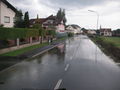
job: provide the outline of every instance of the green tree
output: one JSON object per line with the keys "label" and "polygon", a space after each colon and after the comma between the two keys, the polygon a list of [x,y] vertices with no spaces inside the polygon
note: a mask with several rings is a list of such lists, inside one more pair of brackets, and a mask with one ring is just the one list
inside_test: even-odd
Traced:
{"label": "green tree", "polygon": [[43,25],[39,24],[39,16],[37,15],[36,23],[33,25],[33,29],[34,28],[39,30],[39,34],[41,37],[40,43],[44,42],[43,41],[44,36],[46,35],[46,30],[41,26]]}
{"label": "green tree", "polygon": [[22,10],[20,10],[16,12],[14,20],[14,27],[17,28],[23,28],[24,27],[23,22],[24,22],[23,19],[23,15]]}
{"label": "green tree", "polygon": [[25,12],[24,19],[24,26],[25,28],[29,28],[29,13],[27,12]]}
{"label": "green tree", "polygon": [[40,44],[41,43],[43,42],[43,39],[46,34],[46,31],[43,27],[42,29],[42,25],[38,24],[34,24],[33,27],[34,28],[39,30],[39,36],[41,36]]}
{"label": "green tree", "polygon": [[64,25],[65,25],[67,21],[65,11],[65,9],[61,9],[61,7],[58,11],[56,16],[58,21],[63,21]]}
{"label": "green tree", "polygon": [[62,13],[63,13],[63,22],[65,26],[67,21],[66,17],[65,8]]}

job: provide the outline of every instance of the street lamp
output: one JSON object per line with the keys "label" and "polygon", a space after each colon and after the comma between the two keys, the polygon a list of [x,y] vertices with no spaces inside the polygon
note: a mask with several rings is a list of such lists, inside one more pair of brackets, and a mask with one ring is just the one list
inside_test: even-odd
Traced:
{"label": "street lamp", "polygon": [[99,13],[97,11],[89,10],[87,11],[91,12],[96,13],[97,17],[97,27],[96,27],[98,31],[99,18]]}
{"label": "street lamp", "polygon": [[[97,11],[89,10],[87,11],[91,12],[96,13],[97,17],[97,25],[96,29],[98,30],[99,18],[99,13]],[[97,46],[96,44],[95,56],[95,60],[97,63]]]}

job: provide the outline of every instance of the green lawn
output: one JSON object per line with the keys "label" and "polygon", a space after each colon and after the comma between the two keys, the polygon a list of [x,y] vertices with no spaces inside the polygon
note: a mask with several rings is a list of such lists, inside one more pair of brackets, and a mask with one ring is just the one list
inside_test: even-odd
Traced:
{"label": "green lawn", "polygon": [[120,63],[120,54],[119,56],[120,52],[120,37],[108,37],[98,36],[90,39],[93,40],[96,44],[100,46],[101,50],[103,51],[108,55],[112,57],[115,61],[116,62]]}
{"label": "green lawn", "polygon": [[24,53],[32,50],[36,48],[41,48],[39,47],[47,46],[49,44],[47,43],[42,43],[44,44],[39,44],[27,47],[17,50],[13,51],[3,54],[0,55],[3,56],[16,56]]}
{"label": "green lawn", "polygon": [[120,37],[101,37],[103,41],[112,43],[113,44],[117,47],[120,48]]}

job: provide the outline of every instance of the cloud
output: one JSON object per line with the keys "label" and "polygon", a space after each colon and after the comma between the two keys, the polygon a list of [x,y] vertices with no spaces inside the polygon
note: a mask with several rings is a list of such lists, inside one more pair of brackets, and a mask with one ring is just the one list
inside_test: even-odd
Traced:
{"label": "cloud", "polygon": [[[93,5],[97,6],[95,5],[100,5],[104,3],[108,3],[106,2],[111,1],[113,0],[39,0],[39,3],[41,3],[53,8],[54,7],[55,9],[55,7],[59,8],[60,7],[68,9],[69,8],[75,8],[73,7],[83,8],[91,6],[95,6]],[[119,0],[114,0],[117,1]]]}
{"label": "cloud", "polygon": [[92,28],[96,28],[96,14],[91,12],[88,12],[88,10],[93,10],[99,12],[100,16],[100,20],[99,24],[103,26],[104,27],[110,27],[114,29],[119,28],[120,28],[120,24],[119,26],[120,20],[119,18],[120,14],[120,0],[18,0],[7,0],[11,3],[16,7],[23,10],[24,11],[22,12],[29,11],[30,17],[31,18],[36,18],[37,14],[39,14],[39,17],[46,17],[52,14],[56,14],[59,8],[63,8],[66,9],[66,13],[68,24],[75,24],[73,23],[80,25],[81,27]]}

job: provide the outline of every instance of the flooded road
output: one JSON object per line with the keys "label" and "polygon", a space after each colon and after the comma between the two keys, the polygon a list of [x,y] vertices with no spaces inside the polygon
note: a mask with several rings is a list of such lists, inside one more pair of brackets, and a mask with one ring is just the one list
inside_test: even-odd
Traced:
{"label": "flooded road", "polygon": [[87,36],[80,35],[82,36],[77,36],[73,38],[66,40],[65,44],[60,46],[40,55],[35,58],[24,61],[3,72],[0,73],[0,82],[1,82],[0,86],[0,90],[53,90],[61,88],[65,88],[68,90],[120,90],[120,67],[115,64],[115,62],[103,53]]}

